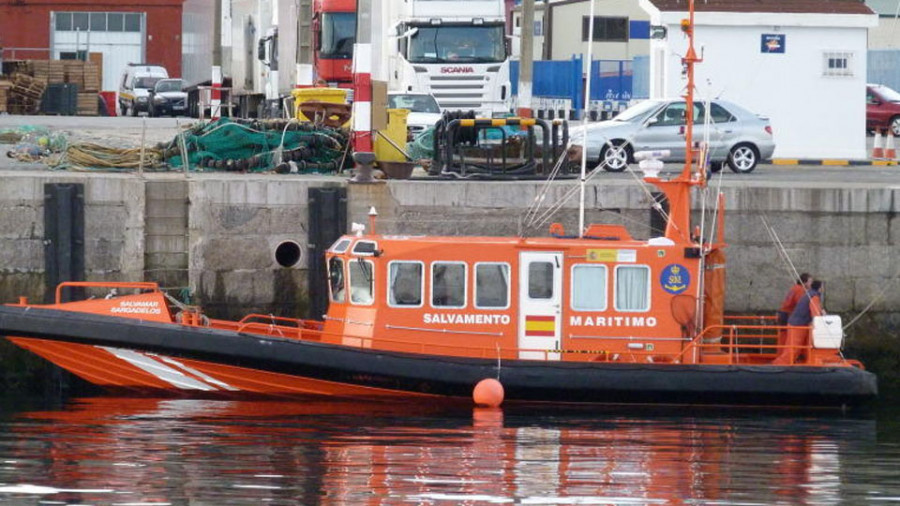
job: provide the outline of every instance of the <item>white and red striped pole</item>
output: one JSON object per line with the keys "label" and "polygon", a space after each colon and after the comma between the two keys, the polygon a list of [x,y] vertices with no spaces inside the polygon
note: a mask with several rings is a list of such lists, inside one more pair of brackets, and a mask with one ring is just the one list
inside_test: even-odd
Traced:
{"label": "white and red striped pole", "polygon": [[221,115],[221,98],[222,76],[222,71],[220,66],[212,66],[212,87],[210,91],[210,112],[211,120],[215,121],[219,119]]}
{"label": "white and red striped pole", "polygon": [[372,131],[372,79],[371,75],[372,65],[372,48],[370,43],[356,43],[354,47],[352,65],[353,79],[352,128],[352,146],[354,152],[373,152]]}

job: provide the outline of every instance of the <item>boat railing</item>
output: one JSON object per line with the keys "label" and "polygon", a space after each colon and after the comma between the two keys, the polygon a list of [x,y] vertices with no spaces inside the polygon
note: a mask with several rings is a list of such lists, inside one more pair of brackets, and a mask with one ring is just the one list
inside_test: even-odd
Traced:
{"label": "boat railing", "polygon": [[59,304],[63,303],[63,290],[67,288],[90,288],[113,289],[132,289],[147,292],[151,292],[155,293],[160,292],[159,284],[152,282],[112,282],[106,281],[100,282],[78,281],[68,281],[57,284],[55,295],[55,304]]}
{"label": "boat railing", "polygon": [[[685,347],[677,360],[683,363],[763,364],[771,364],[777,357],[783,357],[783,361],[778,365],[806,365],[843,364],[861,367],[858,362],[843,359],[837,351],[829,349],[819,350],[814,348],[811,337],[812,326],[785,326],[770,324],[725,324],[708,326]],[[775,317],[736,317],[729,321],[748,321],[758,320],[775,322]],[[806,336],[798,345],[786,339],[787,332],[796,332]]]}
{"label": "boat railing", "polygon": [[238,321],[215,319],[187,318],[180,323],[196,326],[208,326],[219,329],[270,336],[310,340],[319,340],[321,336],[322,322],[286,317],[281,317],[268,314],[250,314]]}
{"label": "boat railing", "polygon": [[263,324],[267,325],[284,326],[306,329],[312,329],[321,328],[322,324],[311,320],[307,320],[289,317],[282,317],[269,314],[254,314],[247,315],[239,321],[237,323],[239,330],[254,325]]}
{"label": "boat railing", "polygon": [[[416,339],[388,338],[361,333],[356,335],[343,332],[324,332],[322,322],[263,314],[250,314],[239,321],[211,320],[207,323],[197,319],[189,320],[189,324],[202,326],[206,324],[218,328],[253,334],[329,343],[361,348],[400,352],[477,358],[555,360],[561,357],[570,361],[640,363],[701,363],[770,365],[782,352],[789,357],[788,365],[822,365],[821,353],[814,361],[813,347],[807,338],[801,345],[786,344],[783,338],[788,329],[809,333],[812,327],[793,327],[773,325],[774,317],[744,316],[728,317],[725,324],[708,326],[695,338],[687,343],[679,354],[663,354],[649,350],[630,350],[624,351],[565,349],[529,349],[525,348],[426,342]],[[839,363],[861,367],[860,364],[842,359],[837,353],[832,353],[827,363]]]}

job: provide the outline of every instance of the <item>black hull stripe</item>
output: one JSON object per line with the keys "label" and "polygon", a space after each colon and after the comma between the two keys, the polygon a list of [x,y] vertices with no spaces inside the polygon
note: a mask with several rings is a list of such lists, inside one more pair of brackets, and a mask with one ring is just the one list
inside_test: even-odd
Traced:
{"label": "black hull stripe", "polygon": [[[0,306],[0,335],[41,338],[49,340],[116,347],[300,377],[407,392],[414,392],[469,398],[475,384],[482,379],[498,377],[497,360],[399,353],[237,333],[230,331],[32,307]],[[499,378],[504,387],[507,400],[563,402],[787,405],[832,406],[861,404],[877,396],[877,381],[873,374],[856,368],[596,363],[507,360],[500,363]]]}

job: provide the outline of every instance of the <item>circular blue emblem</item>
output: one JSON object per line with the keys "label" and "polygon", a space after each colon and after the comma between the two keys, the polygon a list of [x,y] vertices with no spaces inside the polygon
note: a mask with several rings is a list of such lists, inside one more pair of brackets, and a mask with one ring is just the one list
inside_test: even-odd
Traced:
{"label": "circular blue emblem", "polygon": [[690,285],[690,274],[687,268],[679,264],[670,264],[663,269],[660,276],[660,284],[664,291],[673,294],[679,294],[684,292]]}

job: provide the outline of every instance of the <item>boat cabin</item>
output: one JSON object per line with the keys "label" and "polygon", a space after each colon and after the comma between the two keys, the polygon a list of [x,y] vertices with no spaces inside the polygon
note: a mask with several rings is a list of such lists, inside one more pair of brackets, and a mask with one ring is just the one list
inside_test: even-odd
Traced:
{"label": "boat cabin", "polygon": [[703,309],[697,304],[702,286],[699,249],[662,238],[641,241],[633,239],[624,227],[617,225],[591,225],[582,238],[564,237],[560,225],[554,225],[555,236],[546,238],[454,237],[369,235],[343,236],[326,252],[330,301],[322,341],[380,349],[453,356],[514,358],[552,361],[677,362],[692,361],[683,354],[696,334],[697,314],[718,306],[717,315],[706,314],[706,320],[721,321],[721,303]]}

